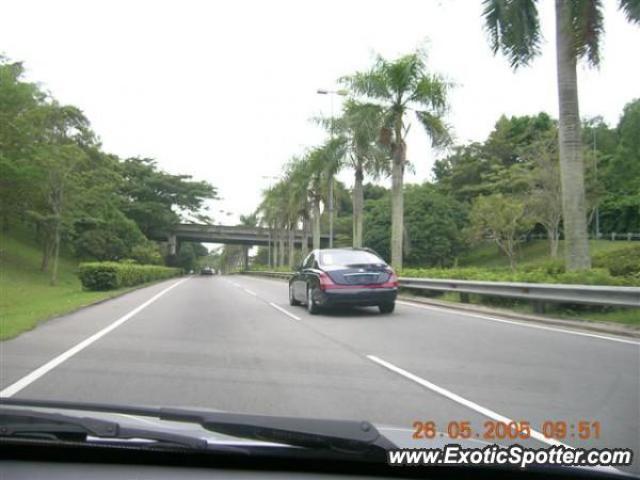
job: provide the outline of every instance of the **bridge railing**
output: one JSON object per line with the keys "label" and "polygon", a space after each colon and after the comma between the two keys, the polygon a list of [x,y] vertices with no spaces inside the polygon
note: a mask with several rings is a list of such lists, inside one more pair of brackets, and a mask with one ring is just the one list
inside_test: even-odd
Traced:
{"label": "bridge railing", "polygon": [[[399,285],[402,289],[460,293],[463,301],[471,294],[527,300],[533,302],[535,312],[543,313],[545,303],[561,303],[640,308],[640,287],[593,286],[587,285],[499,282],[475,281],[449,279],[438,279],[399,277]],[[240,273],[287,279],[291,277],[294,273],[284,272],[256,271],[246,271]]]}

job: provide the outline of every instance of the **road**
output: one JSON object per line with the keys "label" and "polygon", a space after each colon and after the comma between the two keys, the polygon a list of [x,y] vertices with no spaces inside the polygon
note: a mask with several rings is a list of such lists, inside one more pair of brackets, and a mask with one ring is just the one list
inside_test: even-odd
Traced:
{"label": "road", "polygon": [[[50,321],[14,339],[0,343],[0,395],[29,398],[198,407],[252,413],[366,420],[406,430],[410,436],[414,421],[434,421],[440,431],[446,431],[449,421],[470,421],[474,432],[484,433],[484,421],[508,418],[528,422],[539,433],[545,420],[562,421],[577,427],[579,421],[601,422],[600,439],[582,440],[569,433],[562,443],[586,448],[600,446],[633,448],[636,453],[634,471],[639,472],[637,457],[640,453],[640,345],[636,341],[537,326],[410,303],[399,303],[393,315],[381,315],[373,308],[334,311],[311,317],[304,308],[288,306],[286,284],[277,280],[241,276],[193,277],[163,282]],[[548,441],[540,434],[533,442],[542,445]]]}

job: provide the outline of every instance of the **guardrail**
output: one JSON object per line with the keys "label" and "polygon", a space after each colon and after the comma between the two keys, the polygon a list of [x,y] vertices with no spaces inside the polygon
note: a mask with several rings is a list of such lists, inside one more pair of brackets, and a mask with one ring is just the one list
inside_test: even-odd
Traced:
{"label": "guardrail", "polygon": [[[640,308],[640,288],[634,287],[598,286],[559,284],[495,282],[443,279],[415,278],[399,277],[399,286],[404,289],[409,289],[460,293],[461,301],[468,302],[468,295],[472,294],[528,300],[532,302],[535,312],[543,313],[545,303],[566,303]],[[240,273],[266,276],[274,278],[289,278],[294,274],[288,272],[246,271]]]}

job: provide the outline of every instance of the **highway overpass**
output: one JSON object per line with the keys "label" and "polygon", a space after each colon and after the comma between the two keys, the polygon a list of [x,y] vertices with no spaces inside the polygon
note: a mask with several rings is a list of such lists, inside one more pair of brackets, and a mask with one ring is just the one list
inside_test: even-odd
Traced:
{"label": "highway overpass", "polygon": [[[274,241],[273,233],[269,229],[260,227],[214,225],[195,224],[179,224],[173,228],[170,232],[158,232],[151,235],[151,239],[161,241],[168,241],[171,253],[175,254],[178,242],[183,241],[209,243],[236,244],[252,246],[268,246],[270,242]],[[294,231],[294,244],[301,247],[303,239],[303,234],[301,230]],[[329,242],[329,235],[321,235],[321,246],[326,246]]]}

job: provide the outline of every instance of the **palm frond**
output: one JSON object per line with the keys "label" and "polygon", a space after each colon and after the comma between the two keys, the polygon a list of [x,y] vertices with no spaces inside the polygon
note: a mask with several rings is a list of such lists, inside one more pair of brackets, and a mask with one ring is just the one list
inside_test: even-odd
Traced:
{"label": "palm frond", "polygon": [[586,58],[591,65],[596,66],[600,64],[600,41],[604,33],[604,21],[602,0],[574,0],[566,5],[570,8],[571,30],[573,41],[573,48],[577,59]]}
{"label": "palm frond", "polygon": [[447,94],[451,84],[447,82],[440,76],[435,74],[425,74],[418,82],[410,100],[417,103],[428,107],[438,112],[444,112],[447,108]]}
{"label": "palm frond", "polygon": [[619,0],[619,8],[624,14],[628,21],[632,23],[640,24],[640,0]]}
{"label": "palm frond", "polygon": [[392,94],[390,90],[387,75],[387,63],[382,57],[378,57],[374,65],[369,71],[363,72],[357,72],[353,75],[341,77],[338,81],[349,88],[353,93],[374,99],[381,100],[388,100],[392,98]]}
{"label": "palm frond", "polygon": [[445,124],[441,116],[435,115],[427,111],[416,111],[416,115],[423,127],[430,137],[432,146],[436,148],[443,148],[450,144],[452,140],[450,134],[450,127]]}
{"label": "palm frond", "polygon": [[540,52],[541,32],[536,0],[485,0],[483,15],[485,22],[485,28],[489,36],[490,44],[494,54],[501,52],[505,55],[513,69],[528,65]]}
{"label": "palm frond", "polygon": [[383,62],[382,70],[389,86],[398,104],[403,101],[403,95],[407,92],[413,90],[415,84],[424,69],[424,62],[419,53],[415,52],[399,58],[392,62]]}

